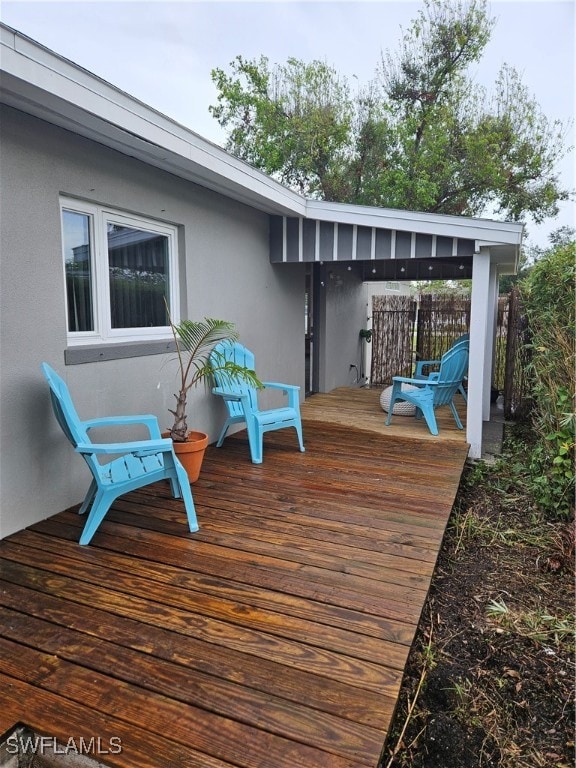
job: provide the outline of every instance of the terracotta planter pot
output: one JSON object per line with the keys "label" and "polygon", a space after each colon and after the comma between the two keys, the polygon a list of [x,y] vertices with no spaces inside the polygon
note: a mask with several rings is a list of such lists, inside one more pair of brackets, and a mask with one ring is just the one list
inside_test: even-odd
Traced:
{"label": "terracotta planter pot", "polygon": [[[202,432],[194,431],[189,431],[186,442],[177,442],[173,441],[174,450],[178,458],[184,467],[188,475],[190,483],[197,481],[200,473],[201,466],[206,448],[208,444],[208,435]],[[163,433],[161,437],[170,437],[169,433]]]}

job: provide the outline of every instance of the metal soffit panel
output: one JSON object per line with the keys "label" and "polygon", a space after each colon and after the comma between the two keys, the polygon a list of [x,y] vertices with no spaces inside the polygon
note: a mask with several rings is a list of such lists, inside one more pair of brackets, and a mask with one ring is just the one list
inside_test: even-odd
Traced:
{"label": "metal soffit panel", "polygon": [[[405,272],[410,262],[430,261],[431,271],[434,265],[453,268],[459,273],[470,264],[477,245],[474,240],[385,228],[361,226],[293,218],[273,217],[271,221],[270,240],[271,262],[276,263],[321,262],[355,262],[372,263],[375,269],[384,262],[403,262]],[[389,266],[387,271],[397,273],[401,268]],[[421,266],[417,269],[411,268],[410,272],[421,271]]]}

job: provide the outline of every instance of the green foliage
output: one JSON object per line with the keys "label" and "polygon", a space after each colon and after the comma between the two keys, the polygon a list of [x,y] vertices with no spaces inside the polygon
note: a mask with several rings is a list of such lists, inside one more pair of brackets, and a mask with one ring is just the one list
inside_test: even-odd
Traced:
{"label": "green foliage", "polygon": [[[541,439],[532,452],[530,465],[531,485],[535,500],[542,508],[556,516],[568,516],[573,509],[574,499],[574,429],[564,428],[545,433],[540,426]],[[557,404],[560,408],[570,404],[567,397]],[[573,422],[573,413],[569,420]]]}
{"label": "green foliage", "polygon": [[425,0],[424,7],[402,38],[397,53],[384,53],[373,82],[360,88],[354,98],[347,83],[327,63],[316,61],[309,64],[295,59],[271,68],[265,56],[250,62],[239,56],[231,63],[232,75],[216,68],[211,74],[218,91],[218,104],[209,110],[228,132],[227,149],[302,193],[328,200],[432,212],[478,216],[490,211],[517,220],[529,214],[537,223],[557,212],[557,201],[568,199],[568,192],[561,188],[555,174],[556,163],[565,153],[565,127],[558,121],[548,120],[512,68],[504,64],[491,95],[473,84],[467,69],[480,60],[495,23],[488,15],[486,0]]}
{"label": "green foliage", "polygon": [[575,634],[574,627],[574,616],[570,614],[560,617],[555,616],[546,610],[533,610],[517,608],[513,609],[509,608],[503,600],[491,599],[486,608],[486,613],[488,617],[498,623],[512,633],[529,638],[537,643],[558,646],[566,640],[574,639]]}
{"label": "green foliage", "polygon": [[182,320],[178,325],[170,321],[174,339],[179,367],[179,392],[175,397],[177,402],[175,410],[170,410],[174,417],[174,423],[169,433],[174,441],[184,442],[188,434],[187,415],[186,409],[188,392],[202,381],[213,385],[215,372],[223,372],[232,379],[239,379],[258,388],[263,386],[254,371],[226,360],[220,361],[211,359],[211,354],[214,347],[219,342],[236,340],[238,336],[233,324],[227,321],[209,318],[205,318],[201,321]]}
{"label": "green foliage", "polygon": [[416,292],[421,295],[426,295],[430,294],[437,297],[453,297],[459,299],[469,299],[471,295],[472,282],[469,278],[464,280],[449,280],[411,281]]}
{"label": "green foliage", "polygon": [[531,336],[530,350],[531,354],[530,372],[532,379],[532,394],[534,401],[533,423],[539,440],[531,453],[530,467],[531,482],[535,500],[546,511],[555,516],[568,516],[573,508],[574,490],[575,427],[574,396],[576,388],[574,342],[575,314],[576,242],[562,243],[551,249],[535,264],[521,285]]}
{"label": "green foliage", "polygon": [[307,64],[291,57],[285,65],[277,65],[271,70],[266,56],[252,62],[239,56],[230,64],[233,74],[229,76],[221,69],[212,70],[212,76],[219,93],[217,106],[211,106],[210,111],[223,127],[230,129],[226,149],[303,193],[333,200],[332,178],[337,179],[339,162],[349,144],[353,112],[347,86],[330,66],[318,60]]}

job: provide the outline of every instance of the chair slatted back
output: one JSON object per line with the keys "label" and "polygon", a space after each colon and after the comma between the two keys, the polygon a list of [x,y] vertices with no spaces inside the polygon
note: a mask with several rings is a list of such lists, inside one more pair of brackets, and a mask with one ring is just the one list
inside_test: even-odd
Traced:
{"label": "chair slatted back", "polygon": [[[87,444],[91,443],[88,433],[78,415],[74,405],[67,385],[61,377],[46,363],[42,363],[42,370],[49,384],[52,403],[55,416],[66,437],[75,448],[80,444]],[[102,467],[95,456],[82,454],[92,473],[98,476],[102,475]]]}
{"label": "chair slatted back", "polygon": [[42,370],[49,384],[52,403],[55,415],[58,422],[68,439],[74,447],[81,443],[90,443],[88,435],[80,419],[74,406],[67,386],[63,379],[46,363],[42,363]]}
{"label": "chair slatted back", "polygon": [[439,372],[436,381],[437,382],[433,388],[434,392],[434,401],[435,405],[445,405],[450,403],[462,382],[468,363],[468,347],[466,342],[455,345],[447,352],[443,356],[441,360]]}
{"label": "chair slatted back", "polygon": [[[234,377],[221,368],[227,361],[254,371],[255,365],[255,358],[252,352],[238,342],[225,341],[219,343],[211,353],[210,360],[214,369],[214,376],[217,386],[221,389],[234,395],[247,394],[252,408],[255,412],[258,408],[258,402],[256,389],[245,381]],[[230,415],[239,417],[244,413],[242,404],[237,401],[225,401]]]}

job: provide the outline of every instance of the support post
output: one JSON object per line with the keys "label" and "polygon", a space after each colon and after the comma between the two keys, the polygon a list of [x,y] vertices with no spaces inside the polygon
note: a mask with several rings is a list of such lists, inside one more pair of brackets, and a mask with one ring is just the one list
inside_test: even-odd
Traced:
{"label": "support post", "polygon": [[467,440],[470,445],[469,454],[470,458],[480,458],[482,453],[482,436],[483,418],[485,413],[484,404],[487,396],[487,418],[489,418],[490,400],[490,386],[492,371],[492,342],[489,338],[489,312],[493,320],[492,303],[494,275],[497,282],[497,270],[491,270],[489,248],[482,248],[473,255],[473,263],[470,332],[470,346],[468,384],[467,427]]}
{"label": "support post", "polygon": [[498,306],[499,276],[499,269],[496,263],[490,263],[489,290],[487,313],[487,335],[485,353],[484,378],[483,407],[483,421],[490,421],[491,407],[491,391],[494,380],[494,373],[496,342]]}

